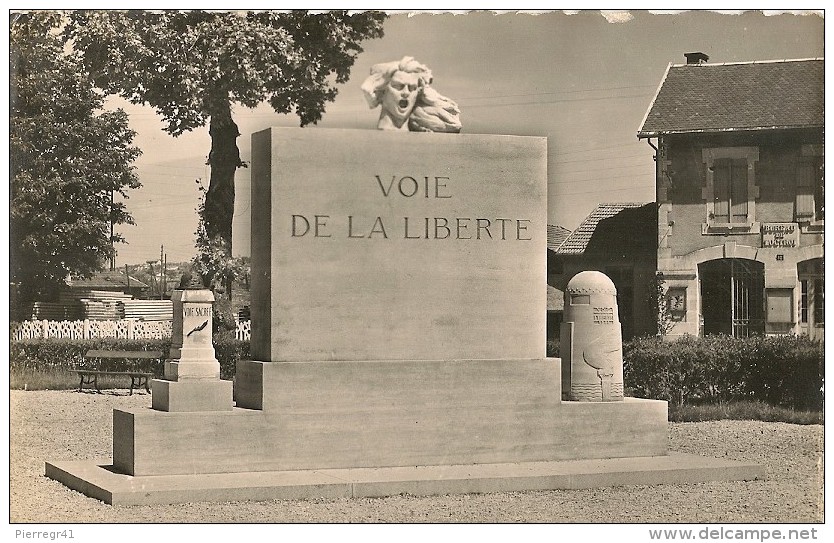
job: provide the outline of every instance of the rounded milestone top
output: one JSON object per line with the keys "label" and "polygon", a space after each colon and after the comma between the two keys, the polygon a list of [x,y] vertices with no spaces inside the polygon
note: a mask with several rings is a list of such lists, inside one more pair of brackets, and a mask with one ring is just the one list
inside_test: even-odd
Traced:
{"label": "rounded milestone top", "polygon": [[573,294],[602,293],[616,295],[616,288],[611,279],[601,272],[597,271],[582,271],[574,276],[568,283],[566,288],[566,292]]}

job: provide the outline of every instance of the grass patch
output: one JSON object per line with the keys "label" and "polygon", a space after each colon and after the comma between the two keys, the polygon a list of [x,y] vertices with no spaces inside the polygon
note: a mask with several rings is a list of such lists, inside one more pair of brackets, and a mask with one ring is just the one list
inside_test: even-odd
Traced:
{"label": "grass patch", "polygon": [[66,390],[78,387],[79,380],[75,374],[70,374],[65,371],[59,370],[12,370],[10,373],[10,389],[15,390]]}
{"label": "grass patch", "polygon": [[[80,379],[76,373],[55,369],[57,370],[19,370],[10,372],[10,389],[15,390],[78,390]],[[131,378],[127,376],[98,376],[98,387],[103,390],[110,389],[130,389]],[[94,385],[84,385],[84,390],[95,390]],[[144,390],[144,386],[140,389]]]}
{"label": "grass patch", "polygon": [[811,424],[824,424],[824,413],[819,411],[803,411],[771,405],[762,402],[752,401],[740,401],[727,403],[677,406],[669,405],[669,422],[695,422],[721,420],[753,420],[769,422],[781,422],[806,425]]}

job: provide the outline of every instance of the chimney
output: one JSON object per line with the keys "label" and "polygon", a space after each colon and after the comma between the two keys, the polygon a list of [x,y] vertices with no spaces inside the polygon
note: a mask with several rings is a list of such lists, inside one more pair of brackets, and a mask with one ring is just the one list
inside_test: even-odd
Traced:
{"label": "chimney", "polygon": [[709,56],[702,52],[693,52],[689,53],[684,54],[688,65],[692,64],[693,65],[701,64],[705,63],[709,60]]}

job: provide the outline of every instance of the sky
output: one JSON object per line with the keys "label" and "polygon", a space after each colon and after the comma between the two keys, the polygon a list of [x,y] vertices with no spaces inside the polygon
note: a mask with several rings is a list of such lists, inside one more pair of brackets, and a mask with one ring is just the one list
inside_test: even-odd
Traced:
{"label": "sky", "polygon": [[[758,11],[729,14],[701,11],[655,14],[646,11],[614,12],[585,11],[568,13],[557,11],[534,14],[478,12],[436,14],[392,13],[384,25],[385,37],[365,42],[347,83],[339,86],[339,94],[318,124],[304,129],[335,128],[375,130],[379,110],[370,110],[359,88],[373,64],[412,56],[433,70],[435,89],[459,103],[464,133],[545,136],[548,142],[548,223],[574,229],[601,202],[649,202],[654,200],[654,168],[652,147],[635,136],[668,65],[684,63],[684,52],[703,51],[715,63],[820,57],[824,56],[824,19],[818,15],[768,14]],[[210,144],[207,127],[173,138],[162,131],[162,123],[153,110],[113,98],[109,105],[124,108],[130,115],[132,127],[138,134],[134,142],[144,153],[135,163],[142,188],[131,192],[126,204],[137,225],[118,227],[129,243],[118,246],[117,267],[159,259],[163,251],[169,263],[191,260],[197,223],[198,180],[208,186],[209,170],[205,163]],[[236,105],[233,114],[242,135],[238,141],[243,161],[250,161],[250,134],[272,126],[299,126],[295,115],[278,115],[266,105],[251,109]],[[233,244],[235,256],[249,256],[250,189],[248,168],[237,170]]]}

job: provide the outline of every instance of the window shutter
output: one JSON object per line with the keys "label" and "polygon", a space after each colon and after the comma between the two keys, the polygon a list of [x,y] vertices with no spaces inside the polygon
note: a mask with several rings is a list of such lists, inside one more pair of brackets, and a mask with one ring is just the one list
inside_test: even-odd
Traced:
{"label": "window shutter", "polygon": [[725,160],[716,160],[713,165],[713,180],[714,206],[713,213],[715,222],[720,223],[729,223],[729,203],[730,181],[731,170],[729,161]]}
{"label": "window shutter", "polygon": [[743,223],[747,222],[748,210],[748,173],[746,160],[734,160],[732,163],[731,190],[732,214],[731,222],[736,223]]}
{"label": "window shutter", "polygon": [[797,220],[803,221],[813,220],[815,212],[814,199],[814,161],[800,160],[799,165],[797,181],[796,212],[796,216]]}

